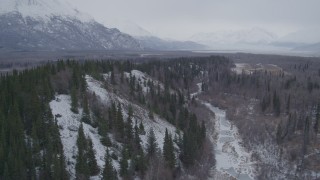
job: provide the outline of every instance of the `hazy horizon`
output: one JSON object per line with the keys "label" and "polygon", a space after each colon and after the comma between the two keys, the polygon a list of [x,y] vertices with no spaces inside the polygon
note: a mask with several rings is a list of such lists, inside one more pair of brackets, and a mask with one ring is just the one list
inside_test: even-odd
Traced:
{"label": "hazy horizon", "polygon": [[152,0],[138,0],[134,1],[118,0],[94,0],[90,1],[82,0],[67,0],[70,4],[74,6],[79,10],[88,14],[100,22],[104,23],[112,21],[130,21],[140,26],[153,34],[162,38],[168,38],[182,40],[188,39],[195,34],[230,30],[234,31],[258,27],[274,33],[279,36],[283,36],[287,34],[301,30],[320,29],[320,12],[318,9],[320,6],[320,1],[314,0],[303,1],[299,0],[284,0],[280,1],[272,0],[245,0],[237,1],[229,0],[225,1],[217,0],[202,0],[201,2],[192,0],[164,0],[160,1]]}

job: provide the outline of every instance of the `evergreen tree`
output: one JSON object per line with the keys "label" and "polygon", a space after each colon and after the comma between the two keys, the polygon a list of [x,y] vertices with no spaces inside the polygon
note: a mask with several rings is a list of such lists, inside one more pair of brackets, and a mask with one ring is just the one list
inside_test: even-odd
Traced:
{"label": "evergreen tree", "polygon": [[84,134],[82,122],[81,124],[78,131],[77,145],[78,149],[78,153],[76,159],[77,159],[76,164],[76,175],[77,179],[88,179],[89,177],[89,169],[87,161],[87,151],[86,153],[87,147],[87,141]]}
{"label": "evergreen tree", "polygon": [[105,157],[105,164],[103,172],[103,180],[116,180],[117,178],[116,172],[112,164],[112,160],[109,154],[109,150],[107,149]]}
{"label": "evergreen tree", "polygon": [[128,115],[127,121],[125,125],[125,131],[127,144],[129,144],[131,141],[133,134],[132,123],[132,119],[133,113],[132,106],[129,106]]}
{"label": "evergreen tree", "polygon": [[148,135],[147,144],[147,150],[148,156],[152,157],[157,151],[158,146],[156,140],[155,134],[154,133],[153,128],[150,128]]}
{"label": "evergreen tree", "polygon": [[122,153],[122,157],[120,161],[120,174],[122,177],[126,177],[128,174],[128,163],[127,150],[124,148],[123,147]]}
{"label": "evergreen tree", "polygon": [[142,149],[139,149],[137,153],[134,156],[132,160],[132,165],[134,166],[134,170],[137,172],[139,172],[142,177],[144,173],[147,168],[147,162],[145,158],[145,156]]}
{"label": "evergreen tree", "polygon": [[78,114],[78,102],[77,91],[75,87],[72,87],[71,94],[71,111],[74,113]]}
{"label": "evergreen tree", "polygon": [[90,116],[90,112],[89,110],[87,97],[85,94],[83,97],[83,109],[81,121],[88,124],[91,124]]}
{"label": "evergreen tree", "polygon": [[280,101],[280,99],[275,90],[274,92],[273,101],[273,105],[274,111],[276,116],[279,116],[281,111],[280,110],[281,106]]}
{"label": "evergreen tree", "polygon": [[88,159],[88,163],[87,163],[89,168],[90,176],[93,176],[98,174],[99,172],[100,171],[96,161],[94,149],[93,151],[93,146],[92,141],[88,136],[88,150],[87,155]]}
{"label": "evergreen tree", "polygon": [[168,166],[168,167],[173,168],[175,165],[175,160],[174,147],[172,139],[171,134],[169,136],[167,129],[166,129],[165,133],[163,149],[163,155],[166,162]]}
{"label": "evergreen tree", "polygon": [[121,138],[125,137],[124,136],[124,124],[121,105],[119,102],[117,110],[116,123],[118,132]]}

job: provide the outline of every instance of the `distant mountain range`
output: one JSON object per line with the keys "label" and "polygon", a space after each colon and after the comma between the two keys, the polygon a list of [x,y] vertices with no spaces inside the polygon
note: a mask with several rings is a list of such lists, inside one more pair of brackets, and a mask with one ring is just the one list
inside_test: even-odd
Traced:
{"label": "distant mountain range", "polygon": [[236,31],[221,31],[209,33],[199,33],[194,35],[186,41],[165,40],[158,37],[136,24],[129,21],[110,21],[101,23],[96,21],[88,15],[78,11],[64,1],[58,0],[1,0],[0,13],[0,50],[39,50],[49,51],[60,50],[133,50],[137,51],[148,50],[208,50],[212,49],[217,50],[277,50],[282,49],[286,51],[296,51],[319,52],[320,35],[317,30],[307,30],[295,32],[282,37],[279,37],[273,33],[261,28],[255,28]]}
{"label": "distant mountain range", "polygon": [[247,29],[235,31],[220,31],[209,33],[199,33],[192,36],[190,40],[198,43],[206,45],[212,49],[223,50],[250,50],[262,52],[289,52],[303,52],[315,54],[319,54],[320,50],[319,46],[320,38],[319,30],[311,29],[307,29],[290,33],[284,36],[280,37],[273,33],[261,28],[253,28],[251,29]]}
{"label": "distant mountain range", "polygon": [[141,45],[147,49],[154,50],[200,50],[207,49],[208,47],[199,43],[196,43],[192,41],[184,41],[168,40],[162,39],[154,35],[150,32],[137,24],[127,20],[110,20],[104,23],[104,25],[108,27],[113,27],[118,29],[122,32],[126,33],[132,36],[139,41]]}
{"label": "distant mountain range", "polygon": [[243,44],[267,44],[276,40],[277,36],[274,34],[263,29],[259,28],[254,28],[252,29],[247,30],[231,31],[221,31],[210,33],[201,33],[193,35],[190,39],[190,40],[212,46],[213,45],[222,45]]}
{"label": "distant mountain range", "polygon": [[[0,50],[134,50],[155,49],[160,50],[173,48],[175,50],[188,48],[193,49],[192,45],[199,47],[197,43],[174,42],[173,44],[159,39],[155,42],[153,37],[148,43],[145,37],[144,40],[134,38],[133,36],[114,28],[109,28],[102,24],[96,21],[88,15],[84,14],[73,8],[65,2],[58,0],[1,0],[0,13]],[[154,44],[158,42],[160,44]]]}

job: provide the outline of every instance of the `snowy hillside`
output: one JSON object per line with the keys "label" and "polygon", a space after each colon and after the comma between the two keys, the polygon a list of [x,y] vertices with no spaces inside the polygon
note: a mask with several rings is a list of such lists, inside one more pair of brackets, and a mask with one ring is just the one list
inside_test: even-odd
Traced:
{"label": "snowy hillside", "polygon": [[146,74],[140,71],[136,70],[133,70],[129,73],[125,73],[125,75],[128,79],[130,76],[134,76],[137,79],[140,86],[141,86],[144,93],[148,93],[150,90],[150,89],[147,85],[148,82],[152,82],[157,86],[159,85],[161,90],[162,90],[164,89],[164,85],[160,82],[156,80],[153,79]]}
{"label": "snowy hillside", "polygon": [[[157,138],[156,139],[159,146],[160,147],[162,147],[165,133],[165,129],[168,129],[168,132],[175,135],[176,129],[173,125],[169,124],[166,120],[161,118],[157,115],[154,115],[154,117],[152,120],[149,116],[149,111],[138,105],[134,104],[123,98],[113,93],[108,91],[104,88],[103,87],[103,83],[98,81],[87,75],[86,78],[87,83],[89,92],[94,93],[101,101],[103,103],[106,105],[111,105],[111,102],[115,102],[121,104],[123,108],[123,115],[125,120],[128,116],[128,111],[129,105],[131,105],[133,109],[134,114],[133,118],[133,122],[137,121],[137,123],[138,123],[142,122],[145,128],[146,132],[148,132],[150,128],[153,128],[155,134]],[[140,137],[142,141],[144,147],[146,147],[147,140],[147,136],[145,135],[141,135]]]}
{"label": "snowy hillside", "polygon": [[[88,86],[88,92],[95,94],[102,103],[110,107],[112,101],[113,102],[120,103],[123,108],[123,113],[124,119],[127,119],[129,104],[133,109],[134,115],[132,121],[140,124],[140,122],[144,125],[146,133],[147,131],[148,133],[151,127],[155,134],[156,140],[159,147],[163,147],[166,128],[173,136],[176,132],[176,128],[165,120],[156,115],[152,118],[149,117],[149,112],[141,106],[134,104],[123,98],[103,88],[103,83],[94,79],[90,76],[86,75],[86,79]],[[75,178],[75,168],[77,151],[77,145],[76,143],[78,134],[78,130],[81,120],[82,109],[79,110],[79,114],[76,114],[71,111],[71,99],[69,95],[56,95],[55,100],[50,102],[52,113],[56,118],[59,129],[68,171],[73,179]],[[101,142],[101,137],[98,133],[97,128],[93,128],[91,125],[83,123],[84,134],[92,140],[98,166],[102,170],[105,164],[104,160],[106,148]],[[147,144],[147,134],[140,135],[140,136],[144,150],[146,150]],[[118,162],[119,161],[113,160],[113,165],[118,171],[120,167]],[[110,153],[116,151],[117,155],[122,150],[111,148]],[[95,179],[101,179],[101,172],[100,175],[93,177]],[[110,137],[114,142],[115,140],[110,133]]]}
{"label": "snowy hillside", "polygon": [[[76,141],[77,141],[78,131],[81,121],[80,122],[81,116],[81,110],[78,115],[70,111],[71,105],[71,100],[69,95],[57,95],[55,100],[51,101],[50,106],[52,110],[52,114],[56,116],[58,125],[60,130],[60,135],[63,146],[64,153],[66,160],[67,165],[67,169],[70,174],[72,179],[76,178],[75,177],[75,169],[77,150],[78,152]],[[101,138],[98,134],[97,129],[87,124],[83,123],[83,127],[85,135],[89,137],[93,143],[93,147],[96,153],[96,157],[97,163],[100,169],[103,169],[105,163],[104,160],[106,149],[106,147],[101,144],[100,139]],[[118,164],[115,160],[112,165],[117,169],[120,169]]]}

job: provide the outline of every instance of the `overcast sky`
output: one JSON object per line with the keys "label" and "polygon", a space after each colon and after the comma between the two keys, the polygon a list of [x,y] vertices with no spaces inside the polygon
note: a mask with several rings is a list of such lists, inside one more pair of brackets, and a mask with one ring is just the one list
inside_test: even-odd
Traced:
{"label": "overcast sky", "polygon": [[112,20],[128,20],[137,24],[154,34],[163,37],[177,39],[185,39],[197,33],[204,32],[212,32],[220,30],[232,30],[247,29],[255,27],[261,27],[273,32],[281,36],[287,33],[306,28],[315,28],[320,26],[320,0],[66,0],[71,4],[81,11],[85,12],[93,17],[100,22],[104,22]]}

